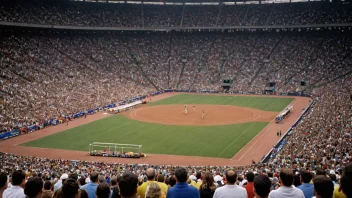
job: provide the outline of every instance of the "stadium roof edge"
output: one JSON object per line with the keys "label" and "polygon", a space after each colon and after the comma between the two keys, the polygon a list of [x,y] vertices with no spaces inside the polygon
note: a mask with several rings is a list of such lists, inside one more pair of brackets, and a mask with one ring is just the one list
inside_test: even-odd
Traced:
{"label": "stadium roof edge", "polygon": [[256,4],[260,3],[264,4],[273,3],[284,3],[305,2],[323,1],[328,2],[352,2],[352,0],[70,0],[68,1],[83,2],[105,3],[124,3],[145,4],[170,4],[175,3],[175,5],[181,5],[185,3],[190,3],[196,5],[202,5],[217,4],[221,3],[228,4],[235,4],[239,3],[246,4]]}

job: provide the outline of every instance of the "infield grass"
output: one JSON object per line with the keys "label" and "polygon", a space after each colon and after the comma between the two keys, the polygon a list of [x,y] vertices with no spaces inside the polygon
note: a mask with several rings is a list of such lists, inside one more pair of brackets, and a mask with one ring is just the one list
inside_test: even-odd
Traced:
{"label": "infield grass", "polygon": [[[115,115],[80,126],[55,134],[22,144],[26,146],[72,150],[88,151],[88,144],[95,142],[119,143],[124,144],[143,144],[143,153],[164,154],[198,156],[226,158],[231,158],[269,123],[267,122],[251,122],[239,124],[216,126],[178,126],[148,123],[129,119],[121,115]],[[197,95],[181,94],[169,98],[152,103],[149,105],[184,104],[211,104],[232,105],[248,107],[271,111],[281,111],[294,99],[290,98],[271,98],[267,97],[227,96]]]}

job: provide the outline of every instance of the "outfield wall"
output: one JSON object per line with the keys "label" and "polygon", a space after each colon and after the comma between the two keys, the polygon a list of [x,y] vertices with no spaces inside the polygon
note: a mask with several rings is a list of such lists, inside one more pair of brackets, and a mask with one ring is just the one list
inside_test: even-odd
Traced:
{"label": "outfield wall", "polygon": [[233,94],[237,94],[256,95],[270,95],[289,96],[297,96],[308,97],[312,97],[310,96],[312,95],[301,92],[277,92],[272,94],[268,94],[265,92],[250,92],[240,91],[226,92],[207,90],[203,90],[199,91],[195,90],[184,90],[170,89],[166,89],[165,88],[164,93],[175,92],[194,93],[205,93],[224,94],[229,94],[229,95]]}

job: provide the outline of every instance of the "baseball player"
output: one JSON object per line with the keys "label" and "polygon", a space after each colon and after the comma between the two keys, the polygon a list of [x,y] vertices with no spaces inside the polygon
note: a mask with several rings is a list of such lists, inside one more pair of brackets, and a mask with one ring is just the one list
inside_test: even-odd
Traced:
{"label": "baseball player", "polygon": [[185,106],[184,110],[184,114],[187,115],[187,111],[188,113],[187,108],[186,106]]}
{"label": "baseball player", "polygon": [[204,119],[205,117],[205,113],[203,109],[201,118]]}
{"label": "baseball player", "polygon": [[195,105],[193,105],[193,112],[195,112],[196,108],[195,110]]}

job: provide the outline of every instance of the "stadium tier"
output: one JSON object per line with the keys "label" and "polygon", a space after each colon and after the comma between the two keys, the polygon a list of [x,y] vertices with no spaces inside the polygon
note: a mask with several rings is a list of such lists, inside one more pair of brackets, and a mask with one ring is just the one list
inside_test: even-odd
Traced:
{"label": "stadium tier", "polygon": [[[266,3],[269,1],[253,1],[231,5],[225,2],[215,2],[214,5],[202,5],[182,3],[175,5],[164,4],[160,5],[155,4],[150,6],[147,1],[127,4],[123,2],[117,4],[105,2],[101,3],[73,1],[43,1],[39,0],[21,1],[3,1],[0,5],[0,21],[7,22],[23,23],[45,25],[79,26],[94,27],[125,27],[130,28],[143,27],[147,28],[184,27],[214,27],[243,26],[308,25],[327,24],[348,24],[352,23],[352,6],[350,2],[332,2],[322,1],[287,3],[281,3],[282,1],[276,1],[277,3]],[[261,2],[262,5],[252,4]]]}
{"label": "stadium tier", "polygon": [[340,198],[351,198],[352,164],[352,28],[352,5],[351,1],[239,1],[195,2],[189,1],[109,1],[105,0],[87,1],[17,0],[0,2],[0,198],[29,197],[66,197],[113,198],[117,197],[166,198],[183,197],[187,198],[274,197],[286,197],[284,191],[295,197]]}

